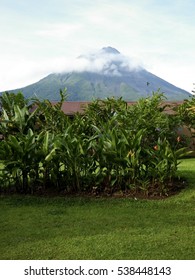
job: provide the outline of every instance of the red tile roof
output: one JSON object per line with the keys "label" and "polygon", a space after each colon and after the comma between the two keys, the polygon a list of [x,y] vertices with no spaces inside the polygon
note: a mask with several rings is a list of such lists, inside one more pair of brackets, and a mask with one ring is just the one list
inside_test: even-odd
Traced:
{"label": "red tile roof", "polygon": [[[73,115],[76,113],[83,113],[85,108],[92,102],[88,101],[65,101],[67,102],[63,102],[62,107],[62,111],[67,115]],[[163,102],[162,105],[169,105],[165,108],[165,112],[166,112],[169,114],[173,114],[174,112],[172,108],[177,106],[183,103],[184,102]],[[127,102],[128,106],[130,106],[136,104],[136,102]],[[52,102],[53,106],[54,105],[58,102]]]}
{"label": "red tile roof", "polygon": [[[65,101],[67,102],[63,102],[62,107],[62,111],[67,115],[73,115],[78,112],[80,113],[84,112],[84,108],[86,108],[90,102],[86,101],[76,102],[78,101]],[[50,102],[54,105],[58,103],[56,102]]]}

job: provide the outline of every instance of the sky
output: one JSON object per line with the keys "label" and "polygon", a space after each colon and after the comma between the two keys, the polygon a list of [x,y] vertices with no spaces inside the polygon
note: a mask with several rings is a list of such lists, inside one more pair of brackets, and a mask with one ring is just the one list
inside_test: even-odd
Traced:
{"label": "sky", "polygon": [[189,0],[99,0],[93,1],[85,0],[0,0],[0,91],[15,89],[34,83],[51,73],[68,71],[77,67],[76,58],[82,54],[87,54],[108,46],[115,48],[130,59],[154,74],[177,86],[190,92],[193,90],[195,81],[195,18],[194,14],[195,8],[195,0]]}

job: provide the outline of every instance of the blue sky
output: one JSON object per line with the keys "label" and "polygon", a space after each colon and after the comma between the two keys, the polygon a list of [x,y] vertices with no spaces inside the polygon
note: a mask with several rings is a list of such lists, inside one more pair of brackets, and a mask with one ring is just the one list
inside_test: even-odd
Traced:
{"label": "blue sky", "polygon": [[123,54],[136,60],[149,71],[181,88],[191,91],[195,80],[194,70],[195,64],[195,0],[189,0],[133,0],[98,0],[94,1],[84,0],[1,0],[0,7],[0,51],[0,91],[21,87],[37,81],[52,72],[70,70],[75,58],[82,54],[107,46],[111,46],[117,49]]}

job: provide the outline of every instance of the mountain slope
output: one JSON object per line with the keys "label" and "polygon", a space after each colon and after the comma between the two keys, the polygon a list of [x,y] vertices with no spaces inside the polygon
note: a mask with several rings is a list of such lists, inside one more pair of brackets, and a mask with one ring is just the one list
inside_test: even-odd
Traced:
{"label": "mountain slope", "polygon": [[60,89],[67,88],[68,96],[68,100],[73,101],[86,101],[91,100],[94,98],[102,98],[114,96],[117,97],[121,96],[128,101],[136,101],[141,97],[145,97],[158,89],[162,92],[164,92],[168,100],[172,100],[177,101],[185,99],[191,94],[173,85],[142,68],[133,61],[120,54],[120,52],[111,47],[107,47],[94,54],[82,55],[78,57],[78,64],[85,66],[78,71],[76,69],[68,73],[54,73],[42,79],[38,82],[20,89],[15,90],[13,92],[22,91],[26,97],[31,97],[36,94],[38,97],[51,100],[59,100],[59,93]]}

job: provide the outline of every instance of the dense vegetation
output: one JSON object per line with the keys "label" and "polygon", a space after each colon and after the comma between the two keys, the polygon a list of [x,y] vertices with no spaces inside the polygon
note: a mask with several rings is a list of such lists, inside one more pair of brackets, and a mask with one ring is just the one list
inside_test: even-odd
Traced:
{"label": "dense vegetation", "polygon": [[37,99],[31,100],[26,100],[21,93],[15,94],[4,93],[1,97],[1,112],[0,133],[2,137],[0,144],[0,159],[1,163],[0,184],[2,190],[16,191],[22,193],[44,192],[49,190],[69,193],[92,192],[98,194],[102,192],[111,194],[117,191],[124,193],[130,191],[141,192],[147,195],[168,195],[173,187],[178,165],[178,159],[187,153],[185,137],[177,135],[179,127],[188,120],[191,126],[194,126],[193,100],[187,102],[181,106],[173,116],[165,113],[166,106],[161,105],[164,99],[163,94],[157,93],[145,99],[141,99],[133,106],[128,107],[126,102],[120,98],[119,99],[109,98],[103,101],[97,99],[89,105],[83,115],[77,113],[72,120],[61,111],[61,106],[65,96],[61,91],[61,101],[54,106],[47,100],[41,101]]}

